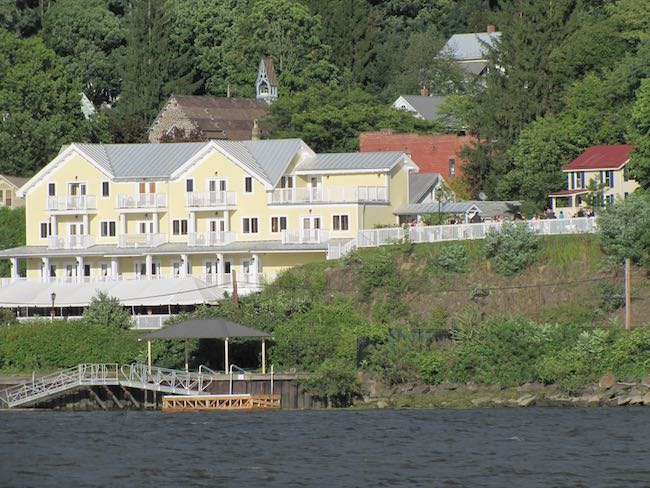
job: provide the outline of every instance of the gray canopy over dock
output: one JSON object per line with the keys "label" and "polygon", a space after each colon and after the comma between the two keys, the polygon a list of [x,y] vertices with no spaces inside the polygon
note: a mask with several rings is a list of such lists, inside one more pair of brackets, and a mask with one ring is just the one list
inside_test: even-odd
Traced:
{"label": "gray canopy over dock", "polygon": [[168,326],[140,338],[148,341],[148,364],[151,368],[151,339],[185,339],[185,369],[188,370],[188,350],[187,343],[188,339],[224,339],[225,370],[228,374],[229,364],[229,338],[262,338],[262,373],[266,374],[266,339],[273,336],[263,331],[238,324],[222,318],[213,319],[193,319]]}

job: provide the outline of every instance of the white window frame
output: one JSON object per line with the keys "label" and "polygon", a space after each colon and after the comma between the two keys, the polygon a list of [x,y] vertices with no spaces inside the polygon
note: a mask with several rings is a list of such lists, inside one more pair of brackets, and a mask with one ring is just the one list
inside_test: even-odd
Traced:
{"label": "white window frame", "polygon": [[[99,277],[108,277],[112,276],[112,266],[110,262],[100,262],[98,267],[97,268],[99,275]],[[102,274],[102,268],[106,266],[106,274]]]}
{"label": "white window frame", "polygon": [[[260,218],[257,216],[245,216],[247,217],[242,217],[241,222],[241,226],[242,234],[259,234],[260,228]],[[252,219],[256,219],[257,221],[257,229],[254,233],[252,230]],[[244,222],[245,220],[249,220],[249,228],[248,232],[245,231]]]}
{"label": "white window frame", "polygon": [[[39,235],[40,239],[47,239],[52,236],[52,232],[51,222],[49,221],[42,221],[40,222],[39,223]],[[43,224],[46,224],[47,235],[44,238],[42,235],[42,228]]]}
{"label": "white window frame", "polygon": [[[196,191],[195,184],[195,179],[193,178],[186,178],[185,181],[185,193],[192,193]],[[192,190],[190,191],[188,191],[188,182],[191,181],[192,183]]]}
{"label": "white window frame", "polygon": [[279,184],[279,188],[284,189],[291,189],[295,188],[295,177],[292,175],[285,175],[281,177]]}
{"label": "white window frame", "polygon": [[[57,193],[56,188],[56,183],[54,182],[49,182],[48,185],[48,197],[51,197],[56,196]],[[50,188],[54,188],[52,189],[54,190],[52,195],[50,195]]]}
{"label": "white window frame", "polygon": [[[226,227],[225,217],[220,217],[222,218],[215,218],[207,219],[206,222],[206,232],[210,233],[215,232],[217,233],[224,232]],[[216,223],[215,224],[218,230],[214,231],[211,230],[212,223]],[[222,223],[224,228],[223,232],[220,228],[221,227],[220,223]]]}
{"label": "white window frame", "polygon": [[[89,229],[85,229],[84,224],[83,222],[69,222],[66,226],[66,231],[67,229],[66,235],[70,236],[73,235],[77,236],[86,235],[86,231]],[[80,232],[73,234],[70,231],[73,227],[80,230]]]}
{"label": "white window frame", "polygon": [[[281,233],[284,230],[288,230],[288,227],[289,219],[287,215],[274,215],[269,218],[269,225],[270,233],[275,234]],[[274,217],[278,219],[278,229],[277,231],[273,231],[273,221]],[[283,217],[285,220],[285,227],[283,230],[280,221]]]}
{"label": "white window frame", "polygon": [[[211,193],[210,186],[211,182],[216,182],[217,190],[214,192],[228,191],[228,179],[226,178],[209,178],[206,182],[206,191],[207,193]],[[225,189],[223,190],[220,189],[220,182],[224,182]]]}
{"label": "white window frame", "polygon": [[[343,214],[333,214],[332,217],[332,225],[331,230],[334,232],[346,232],[350,230],[350,215],[346,213],[341,213]],[[342,218],[344,217],[348,218],[347,219],[347,229],[343,229],[342,222],[343,224]],[[339,228],[337,229],[334,222],[336,217],[340,218],[339,219]]]}
{"label": "white window frame", "polygon": [[[117,222],[112,220],[104,220],[100,221],[99,226],[100,234],[99,232],[100,237],[105,238],[116,237],[117,235]],[[110,225],[112,222],[114,226],[115,234],[111,236],[110,229]],[[107,232],[106,235],[103,235],[103,227],[102,229],[103,224],[106,224],[106,228]]]}
{"label": "white window frame", "polygon": [[[254,192],[254,188],[253,177],[249,176],[245,176],[243,179],[243,192],[246,194],[253,194]],[[246,183],[249,178],[251,182],[251,191],[247,191],[246,188]]]}
{"label": "white window frame", "polygon": [[[67,192],[66,196],[72,196],[71,190],[74,185],[77,185],[79,189],[79,194],[75,195],[74,196],[79,197],[88,195],[88,184],[85,182],[76,181],[72,181],[67,183]],[[81,189],[82,185],[85,193],[81,194]]]}
{"label": "white window frame", "polygon": [[[154,225],[153,219],[149,219],[151,220],[140,220],[136,221],[137,234],[140,235],[148,235],[153,234]],[[148,232],[141,232],[141,225],[144,224],[149,228]]]}
{"label": "white window frame", "polygon": [[306,219],[310,219],[310,230],[316,229],[313,227],[313,223],[315,219],[319,219],[319,230],[323,230],[324,229],[323,225],[324,221],[321,215],[303,215],[305,216],[301,216],[299,221],[300,227],[299,226],[300,231],[304,230],[304,220]]}
{"label": "white window frame", "polygon": [[[187,218],[183,219],[184,218],[181,218],[177,219],[172,219],[172,227],[171,231],[173,236],[181,236],[188,235],[189,231],[189,223]],[[175,222],[178,222],[179,228],[179,233],[175,233],[174,226]],[[185,223],[185,228],[186,232],[184,234],[183,231],[183,220]]]}
{"label": "white window frame", "polygon": [[182,267],[183,263],[180,261],[172,261],[171,264],[171,274],[172,278],[176,278],[181,276]]}
{"label": "white window frame", "polygon": [[[111,194],[110,181],[109,180],[105,180],[100,183],[101,194],[101,198],[104,199],[110,199]],[[104,184],[107,184],[108,186],[108,195],[104,195]]]}

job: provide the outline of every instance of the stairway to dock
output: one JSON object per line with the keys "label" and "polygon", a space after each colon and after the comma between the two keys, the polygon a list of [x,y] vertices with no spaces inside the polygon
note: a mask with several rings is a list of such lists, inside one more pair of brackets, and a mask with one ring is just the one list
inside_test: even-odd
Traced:
{"label": "stairway to dock", "polygon": [[189,395],[194,396],[202,394],[211,383],[213,379],[212,374],[189,372],[165,368],[153,367],[138,363],[134,364],[122,365],[115,363],[107,364],[83,364],[51,374],[38,376],[6,389],[0,392],[0,405],[9,408],[30,406],[85,387],[98,386],[119,386],[166,393],[176,395]]}

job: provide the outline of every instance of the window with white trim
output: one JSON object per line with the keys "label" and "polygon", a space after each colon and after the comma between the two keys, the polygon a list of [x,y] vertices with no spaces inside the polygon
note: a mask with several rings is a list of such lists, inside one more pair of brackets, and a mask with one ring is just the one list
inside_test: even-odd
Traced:
{"label": "window with white trim", "polygon": [[449,158],[449,175],[451,176],[455,176],[456,173],[455,168],[455,158]]}
{"label": "window with white trim", "polygon": [[251,234],[258,233],[258,217],[243,217],[242,220],[242,232],[245,234]]}
{"label": "window with white trim", "polygon": [[193,192],[194,190],[194,180],[192,179],[186,179],[186,192],[189,193]]}
{"label": "window with white trim", "polygon": [[334,215],[333,220],[332,229],[335,231],[345,231],[349,230],[349,216],[346,214],[342,215]]}
{"label": "window with white trim", "polygon": [[244,192],[247,193],[252,193],[253,191],[253,184],[252,177],[245,177],[244,180]]}
{"label": "window with white trim", "polygon": [[110,197],[110,185],[109,181],[103,181],[102,184],[102,196],[103,198],[107,198]]}
{"label": "window with white trim", "polygon": [[188,220],[186,219],[176,219],[172,221],[172,231],[173,235],[187,235],[188,233]]}
{"label": "window with white trim", "polygon": [[40,237],[43,239],[48,238],[51,234],[51,223],[49,222],[41,222],[40,225]]}
{"label": "window with white trim", "polygon": [[271,217],[271,232],[274,233],[280,232],[287,229],[287,217],[285,216],[278,216],[274,217]]}
{"label": "window with white trim", "polygon": [[56,196],[56,184],[54,183],[49,183],[48,188],[48,196],[53,197],[51,196]]}
{"label": "window with white trim", "polygon": [[100,233],[101,237],[116,237],[116,221],[100,221]]}

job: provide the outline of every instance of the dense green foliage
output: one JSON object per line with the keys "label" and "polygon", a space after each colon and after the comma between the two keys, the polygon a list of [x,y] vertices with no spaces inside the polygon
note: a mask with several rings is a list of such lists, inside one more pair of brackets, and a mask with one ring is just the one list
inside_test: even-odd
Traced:
{"label": "dense green foliage", "polygon": [[622,261],[626,258],[637,264],[642,264],[647,261],[650,254],[650,193],[638,191],[607,209],[598,215],[598,230],[605,252],[615,260]]}
{"label": "dense green foliage", "polygon": [[[5,249],[20,246],[25,244],[25,211],[24,207],[13,209],[5,207],[0,208],[0,249]],[[6,277],[10,276],[10,262],[3,259],[0,263],[0,277]]]}
{"label": "dense green foliage", "polygon": [[506,275],[512,275],[524,269],[534,261],[539,245],[539,239],[529,227],[522,223],[514,224],[504,223],[499,232],[490,231],[486,236],[485,241],[485,247],[486,257],[492,259],[497,270]]}
{"label": "dense green foliage", "polygon": [[103,292],[100,292],[92,298],[88,307],[84,312],[84,319],[87,324],[103,327],[108,327],[125,330],[131,327],[131,320],[128,313],[117,298],[110,296]]}
{"label": "dense green foliage", "polygon": [[98,327],[83,320],[77,321],[61,321],[33,323],[8,326],[0,326],[0,368],[7,371],[52,370],[71,367],[81,363],[132,363],[145,347],[143,343],[138,342],[136,333],[110,327]]}

